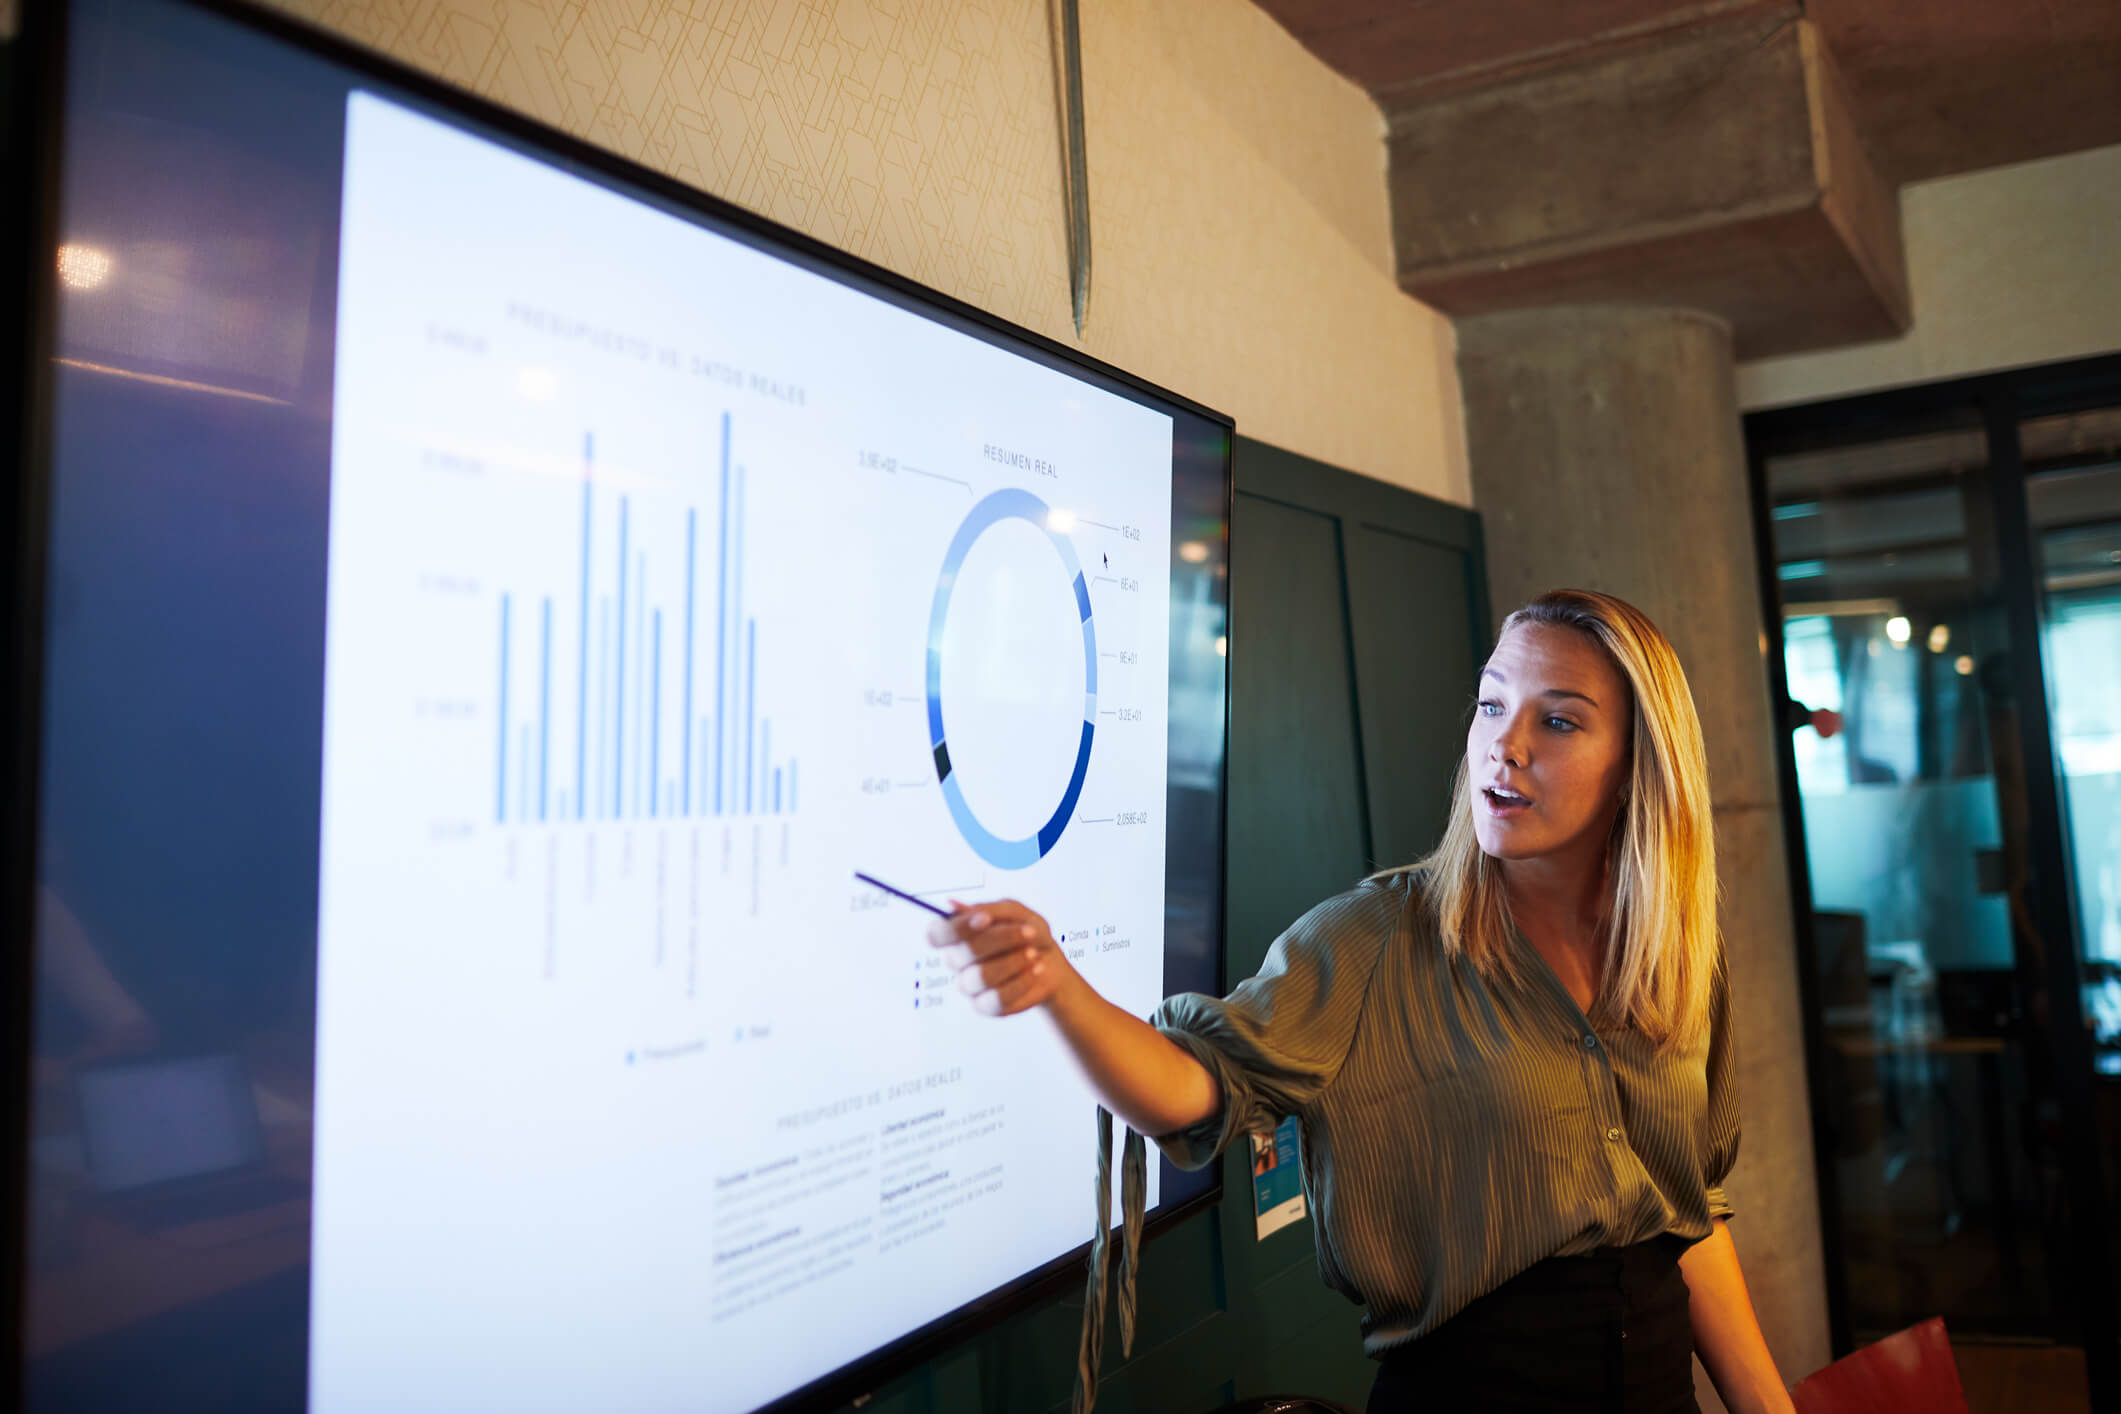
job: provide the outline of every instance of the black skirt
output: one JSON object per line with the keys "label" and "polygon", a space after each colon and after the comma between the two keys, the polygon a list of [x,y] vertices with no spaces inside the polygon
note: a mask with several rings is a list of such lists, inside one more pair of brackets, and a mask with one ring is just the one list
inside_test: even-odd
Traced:
{"label": "black skirt", "polygon": [[1696,1414],[1688,1292],[1677,1259],[1690,1243],[1667,1234],[1642,1244],[1544,1260],[1469,1305],[1429,1335],[1387,1353],[1367,1404],[1368,1414],[1419,1414],[1460,1408],[1495,1414]]}

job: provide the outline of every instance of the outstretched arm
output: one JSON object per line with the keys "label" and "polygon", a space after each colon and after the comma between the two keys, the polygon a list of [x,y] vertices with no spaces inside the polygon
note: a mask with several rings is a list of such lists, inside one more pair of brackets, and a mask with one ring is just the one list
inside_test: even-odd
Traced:
{"label": "outstretched arm", "polygon": [[975,1010],[1002,1016],[1043,1006],[1107,1108],[1139,1133],[1155,1137],[1188,1128],[1220,1112],[1223,1101],[1218,1081],[1199,1061],[1152,1026],[1106,1000],[1077,973],[1055,941],[1044,919],[1018,902],[1003,901],[964,908],[932,926],[929,940],[945,952]]}

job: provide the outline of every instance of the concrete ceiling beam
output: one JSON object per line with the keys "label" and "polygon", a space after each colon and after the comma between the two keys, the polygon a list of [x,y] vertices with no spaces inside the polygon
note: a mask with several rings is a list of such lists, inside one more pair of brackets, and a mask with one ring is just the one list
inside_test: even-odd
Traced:
{"label": "concrete ceiling beam", "polygon": [[1713,312],[1729,322],[1740,359],[1891,337],[1909,325],[1909,302],[1896,196],[1866,155],[1840,76],[1816,27],[1802,19],[1751,14],[1470,90],[1401,98],[1385,103],[1397,267],[1403,288],[1454,317],[1569,303],[1680,306]]}

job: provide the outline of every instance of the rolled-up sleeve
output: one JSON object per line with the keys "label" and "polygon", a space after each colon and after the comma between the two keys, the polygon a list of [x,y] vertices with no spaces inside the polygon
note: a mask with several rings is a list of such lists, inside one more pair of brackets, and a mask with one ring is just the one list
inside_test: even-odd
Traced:
{"label": "rolled-up sleeve", "polygon": [[1161,1031],[1199,1060],[1217,1080],[1223,1102],[1220,1112],[1188,1128],[1154,1138],[1163,1152],[1182,1169],[1204,1167],[1244,1133],[1270,1130],[1285,1116],[1301,1113],[1332,1081],[1352,1045],[1372,975],[1399,922],[1405,895],[1401,889],[1368,883],[1314,908],[1275,940],[1259,972],[1222,1000],[1193,992],[1168,998],[1151,1019]]}
{"label": "rolled-up sleeve", "polygon": [[1700,1145],[1704,1186],[1711,1220],[1734,1216],[1724,1185],[1736,1161],[1740,1139],[1739,1097],[1736,1070],[1736,1039],[1731,1023],[1727,963],[1720,957],[1711,1002],[1710,1034],[1706,1062],[1706,1103],[1703,1115]]}

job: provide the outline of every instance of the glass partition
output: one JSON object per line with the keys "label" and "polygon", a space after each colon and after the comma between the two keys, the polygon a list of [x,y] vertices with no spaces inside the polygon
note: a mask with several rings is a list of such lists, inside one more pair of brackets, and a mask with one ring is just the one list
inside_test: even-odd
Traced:
{"label": "glass partition", "polygon": [[2121,1406],[2121,1245],[2113,1215],[2121,1195],[2121,357],[2103,357],[1747,415],[1776,681],[1783,692],[1791,868],[1799,915],[1831,1322],[1840,1351],[1942,1315],[1970,1384],[2018,1391],[1993,1407],[2068,1411]]}
{"label": "glass partition", "polygon": [[[2121,1196],[2121,408],[2111,407],[2027,420],[2018,431],[2028,471],[2027,497],[2041,580],[2043,657],[2082,981],[2082,1009],[2091,1044],[2092,1089],[2104,1193]],[[2115,1264],[2121,1267],[2121,1241],[2109,1240]]]}
{"label": "glass partition", "polygon": [[2050,1071],[2038,1039],[2024,1024],[2025,991],[2007,888],[2013,852],[1996,762],[2010,727],[2001,620],[1973,574],[1984,519],[1967,505],[1986,473],[1985,441],[1975,427],[1768,459],[1766,468],[1789,697],[1787,716],[1803,814],[1828,1074],[1814,1101],[1829,1105],[1843,1254],[1857,1339],[1870,1339],[1939,1313],[1957,1335],[2050,1336],[2057,1326],[2051,1259],[2061,1228],[2040,1197],[2057,1186],[2058,1156],[2021,1138],[2036,1131]]}

